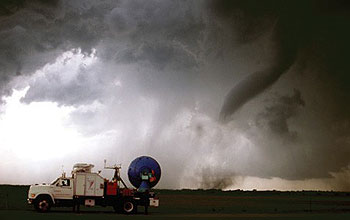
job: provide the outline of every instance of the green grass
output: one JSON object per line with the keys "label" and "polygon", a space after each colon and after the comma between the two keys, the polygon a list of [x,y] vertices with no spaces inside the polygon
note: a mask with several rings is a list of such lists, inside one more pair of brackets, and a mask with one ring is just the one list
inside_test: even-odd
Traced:
{"label": "green grass", "polygon": [[272,219],[292,219],[296,218],[305,219],[350,219],[350,194],[345,192],[326,192],[312,191],[290,192],[268,191],[242,191],[238,190],[234,191],[206,190],[156,190],[160,199],[160,207],[156,208],[150,208],[150,214],[146,216],[142,214],[142,207],[139,208],[139,214],[131,216],[122,215],[114,213],[112,207],[97,207],[89,208],[83,207],[80,214],[70,212],[72,208],[52,208],[52,212],[48,213],[39,213],[35,212],[32,206],[28,205],[26,201],[28,186],[0,185],[0,220],[11,219],[92,219],[100,220],[113,218],[124,219],[233,219],[254,219],[259,218]]}

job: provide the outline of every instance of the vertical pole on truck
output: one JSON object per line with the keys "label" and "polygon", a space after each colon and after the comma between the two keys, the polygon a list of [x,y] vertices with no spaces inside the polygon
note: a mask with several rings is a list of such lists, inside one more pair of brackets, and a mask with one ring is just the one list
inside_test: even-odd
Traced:
{"label": "vertical pole on truck", "polygon": [[128,188],[123,180],[120,176],[120,174],[121,164],[117,165],[109,166],[107,168],[106,164],[106,160],[104,160],[104,169],[113,169],[115,170],[113,180],[115,180],[122,183],[125,188]]}

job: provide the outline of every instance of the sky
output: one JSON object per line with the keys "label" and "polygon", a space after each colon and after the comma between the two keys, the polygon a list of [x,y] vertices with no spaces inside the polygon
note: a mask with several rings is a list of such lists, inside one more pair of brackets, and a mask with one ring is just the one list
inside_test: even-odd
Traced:
{"label": "sky", "polygon": [[64,171],[69,174],[74,163],[83,162],[95,164],[95,170],[102,170],[103,177],[112,178],[112,170],[103,170],[104,159],[110,164],[122,164],[122,176],[125,180],[127,168],[133,159],[142,155],[149,155],[158,161],[162,169],[162,177],[157,187],[176,189],[187,188],[309,190],[350,190],[350,83],[348,59],[350,32],[350,4],[346,1],[315,0],[291,1],[269,0],[180,0],[117,0],[86,1],[70,0],[8,0],[0,2],[0,184],[28,184],[50,182]]}

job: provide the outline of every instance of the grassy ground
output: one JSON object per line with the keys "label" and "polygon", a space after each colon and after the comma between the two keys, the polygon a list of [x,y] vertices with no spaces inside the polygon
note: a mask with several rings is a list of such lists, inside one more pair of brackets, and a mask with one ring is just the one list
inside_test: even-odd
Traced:
{"label": "grassy ground", "polygon": [[28,186],[18,186],[0,185],[0,220],[12,219],[96,219],[100,220],[107,219],[201,219],[286,219],[350,219],[350,194],[343,192],[317,192],[313,191],[295,192],[262,191],[232,191],[226,192],[215,190],[157,190],[160,200],[160,207],[150,209],[150,214],[146,216],[142,214],[142,210],[140,207],[138,215],[128,216],[114,213],[112,207],[102,208],[104,207],[82,208],[81,213],[77,214],[71,212],[71,208],[53,208],[50,213],[38,213],[34,211],[32,206],[27,205],[26,201]]}

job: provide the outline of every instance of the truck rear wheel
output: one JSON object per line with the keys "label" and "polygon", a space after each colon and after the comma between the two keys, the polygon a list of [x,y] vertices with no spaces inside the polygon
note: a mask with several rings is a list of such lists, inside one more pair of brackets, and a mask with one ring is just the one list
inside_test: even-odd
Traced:
{"label": "truck rear wheel", "polygon": [[123,202],[122,209],[125,214],[131,214],[136,213],[137,209],[137,207],[134,201],[130,200],[126,200]]}
{"label": "truck rear wheel", "polygon": [[51,197],[50,199],[48,196],[41,196],[37,198],[34,205],[36,210],[40,212],[48,212],[50,209],[52,205]]}

